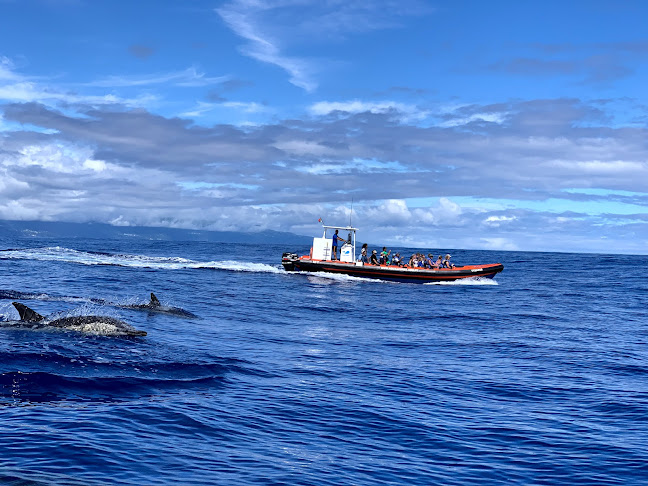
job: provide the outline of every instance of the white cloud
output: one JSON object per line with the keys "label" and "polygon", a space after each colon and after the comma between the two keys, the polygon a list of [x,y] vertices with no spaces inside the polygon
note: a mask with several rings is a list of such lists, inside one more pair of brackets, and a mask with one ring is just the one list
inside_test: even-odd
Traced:
{"label": "white cloud", "polygon": [[405,200],[397,199],[387,200],[375,206],[369,206],[364,209],[364,214],[376,223],[382,226],[400,226],[407,225],[413,228],[427,226],[431,225],[435,226],[442,225],[455,225],[459,222],[463,212],[461,207],[457,204],[446,198],[440,198],[437,206],[426,208],[416,208],[410,209]]}
{"label": "white cloud", "polygon": [[5,81],[18,82],[23,80],[22,76],[18,75],[15,71],[14,65],[10,59],[4,56],[0,56],[0,81]]}
{"label": "white cloud", "polygon": [[317,83],[313,81],[310,73],[311,69],[306,61],[284,55],[275,41],[271,40],[255,18],[256,14],[272,8],[269,4],[256,1],[243,0],[232,2],[216,10],[229,27],[238,35],[248,41],[247,45],[242,49],[243,53],[262,62],[275,65],[286,71],[290,76],[290,83],[310,93],[317,88]]}
{"label": "white cloud", "polygon": [[406,16],[420,16],[433,11],[428,6],[415,0],[404,0],[397,2],[389,0],[375,0],[371,2],[354,1],[280,0],[233,0],[215,10],[232,31],[248,42],[241,50],[242,53],[259,61],[277,66],[289,74],[291,83],[311,93],[319,86],[314,77],[317,70],[315,61],[287,55],[286,51],[292,44],[308,42],[338,42],[350,34],[364,33],[380,29],[399,27],[399,19]]}
{"label": "white cloud", "polygon": [[215,109],[217,105],[212,103],[209,103],[198,101],[196,105],[193,109],[187,111],[179,114],[180,117],[191,118],[198,118],[203,116],[211,112]]}
{"label": "white cloud", "polygon": [[378,114],[395,113],[399,119],[405,122],[421,121],[430,115],[428,111],[422,110],[415,106],[392,101],[372,102],[357,100],[337,102],[322,101],[315,103],[308,108],[311,114],[318,116],[325,116],[337,111],[350,114],[355,114],[368,112]]}
{"label": "white cloud", "polygon": [[[315,175],[334,174],[341,174],[354,172],[368,174],[373,173],[396,172],[403,172],[407,169],[397,162],[387,162],[355,158],[350,161],[342,161],[336,162],[323,160],[322,162],[296,166],[295,170],[306,173]],[[317,155],[313,152],[303,152],[302,155],[312,154]],[[334,152],[330,149],[329,153]],[[323,151],[319,155],[323,155]]]}
{"label": "white cloud", "polygon": [[153,74],[146,76],[111,76],[83,84],[84,86],[95,87],[105,87],[109,88],[147,86],[158,84],[166,84],[184,87],[202,87],[221,83],[231,79],[227,76],[211,77],[207,77],[204,72],[198,71],[197,67],[191,67],[182,71],[160,74]]}
{"label": "white cloud", "polygon": [[[39,132],[5,131],[0,139],[0,168],[5,170],[0,202],[5,214],[23,217],[28,211],[42,219],[114,221],[148,225],[242,230],[269,228],[312,233],[307,223],[323,216],[332,224],[348,222],[348,203],[355,198],[353,222],[363,228],[363,240],[404,246],[493,248],[512,249],[511,241],[525,249],[556,249],[566,243],[594,249],[588,241],[601,235],[620,244],[647,238],[644,165],[640,162],[618,165],[618,161],[647,161],[643,130],[561,129],[556,138],[534,131],[530,138],[525,126],[508,129],[481,127],[486,132],[477,134],[461,129],[385,124],[384,118],[353,115],[333,120],[308,117],[243,129],[230,125],[196,127],[187,121],[151,114],[143,110],[93,109],[91,119],[83,108],[74,116],[72,107],[63,112],[40,106],[15,104],[4,108],[5,124],[37,125]],[[581,148],[598,145],[608,156],[589,160],[602,164],[582,165]],[[609,195],[603,208],[591,209],[602,196],[577,192],[594,186]],[[590,133],[606,135],[610,143],[594,143]],[[631,208],[623,212],[609,203],[619,199]],[[553,166],[551,161],[565,161],[564,167]],[[249,221],[259,221],[259,226],[248,228]],[[577,235],[568,240],[558,233]]]}
{"label": "white cloud", "polygon": [[122,97],[114,93],[107,93],[98,95],[79,93],[63,85],[56,85],[46,79],[23,76],[15,71],[15,67],[8,58],[0,57],[0,100],[11,103],[23,103],[36,102],[48,105],[67,104],[80,104],[98,106],[113,105],[117,104],[130,107],[138,107],[149,106],[158,100],[157,96],[148,93],[133,97]]}
{"label": "white cloud", "polygon": [[13,177],[9,171],[3,168],[0,168],[0,174],[3,174],[0,178],[0,198],[7,197],[11,199],[13,194],[25,193],[23,192],[28,188],[28,184],[25,182]]}
{"label": "white cloud", "polygon": [[600,174],[636,173],[637,177],[648,177],[648,165],[644,162],[625,161],[621,160],[607,161],[594,160],[590,161],[557,160],[550,162],[551,166],[587,173]]}
{"label": "white cloud", "polygon": [[95,171],[96,172],[102,172],[106,170],[108,165],[104,162],[105,161],[88,159],[83,164],[83,168],[88,168]]}
{"label": "white cloud", "polygon": [[[333,148],[325,146],[317,142],[305,140],[286,140],[274,143],[274,146],[280,150],[296,155],[301,156],[307,155],[324,156],[328,155],[329,156],[335,155],[339,151]],[[310,168],[304,168],[307,172]]]}
{"label": "white cloud", "polygon": [[506,120],[506,113],[476,113],[478,114],[473,114],[467,117],[459,117],[440,123],[439,126],[446,127],[454,127],[476,122],[487,122],[501,124]]}
{"label": "white cloud", "polygon": [[36,83],[26,81],[22,81],[11,84],[0,85],[0,100],[23,103],[32,102],[37,102],[48,104],[55,102],[74,104],[101,105],[106,105],[119,104],[129,106],[137,107],[149,105],[157,99],[155,96],[148,94],[133,98],[122,98],[114,94],[96,95],[84,95],[71,92],[67,92],[51,87],[42,86]]}
{"label": "white cloud", "polygon": [[229,102],[223,102],[222,106],[229,108],[235,109],[247,113],[258,113],[262,112],[267,111],[267,107],[260,103],[252,102],[235,102],[231,101]]}
{"label": "white cloud", "polygon": [[480,238],[480,244],[473,246],[477,248],[482,248],[490,250],[505,251],[519,251],[520,249],[516,243],[507,238],[494,238]]}
{"label": "white cloud", "polygon": [[498,227],[503,223],[511,222],[516,220],[518,218],[514,216],[504,216],[498,215],[500,216],[491,216],[487,217],[484,221],[484,223],[490,226]]}
{"label": "white cloud", "polygon": [[[178,115],[181,117],[190,118],[199,118],[215,112],[224,110],[225,109],[235,113],[246,115],[251,115],[270,112],[271,110],[263,104],[254,102],[234,102],[210,103],[198,101],[195,107]],[[248,120],[237,124],[251,124]]]}

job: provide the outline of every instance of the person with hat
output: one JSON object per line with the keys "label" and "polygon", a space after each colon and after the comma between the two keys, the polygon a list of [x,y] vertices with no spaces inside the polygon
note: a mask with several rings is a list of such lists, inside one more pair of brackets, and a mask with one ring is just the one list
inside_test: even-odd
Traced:
{"label": "person with hat", "polygon": [[367,255],[367,243],[364,243],[361,248],[361,255],[359,261],[365,264],[369,263],[369,258]]}
{"label": "person with hat", "polygon": [[372,252],[370,259],[370,263],[373,265],[379,265],[377,254],[377,250],[376,252],[375,248]]}
{"label": "person with hat", "polygon": [[430,252],[427,257],[426,259],[425,257],[425,268],[434,268],[434,263],[433,256]]}
{"label": "person with hat", "polygon": [[450,263],[451,254],[446,254],[443,263],[443,267],[446,268],[454,268],[455,265]]}

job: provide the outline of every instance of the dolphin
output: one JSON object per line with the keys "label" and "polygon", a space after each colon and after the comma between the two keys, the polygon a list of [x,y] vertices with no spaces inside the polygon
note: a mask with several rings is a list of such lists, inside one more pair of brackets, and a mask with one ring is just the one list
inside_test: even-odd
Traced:
{"label": "dolphin", "polygon": [[151,293],[151,298],[149,303],[145,304],[112,304],[118,307],[133,310],[139,310],[143,311],[168,314],[186,318],[198,318],[198,316],[188,311],[178,307],[168,306],[161,304],[159,300],[154,293]]}
{"label": "dolphin", "polygon": [[1,324],[5,327],[15,325],[34,328],[49,327],[62,328],[86,333],[116,336],[147,336],[146,332],[134,328],[125,322],[118,319],[106,316],[95,316],[91,315],[77,316],[71,316],[51,319],[43,316],[23,304],[16,302],[12,303],[17,310],[20,316],[20,321],[6,321]]}

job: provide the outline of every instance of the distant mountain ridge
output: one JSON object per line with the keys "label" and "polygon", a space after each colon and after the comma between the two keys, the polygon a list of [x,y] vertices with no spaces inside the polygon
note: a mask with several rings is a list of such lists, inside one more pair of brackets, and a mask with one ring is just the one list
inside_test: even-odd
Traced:
{"label": "distant mountain ridge", "polygon": [[246,243],[309,244],[313,241],[311,237],[291,233],[268,230],[257,232],[244,232],[197,230],[156,227],[136,227],[114,226],[103,223],[76,223],[32,221],[11,221],[5,220],[0,222],[0,237],[82,238],[95,238],[99,239],[116,238],[136,238],[150,240],[173,241],[196,241],[230,243]]}

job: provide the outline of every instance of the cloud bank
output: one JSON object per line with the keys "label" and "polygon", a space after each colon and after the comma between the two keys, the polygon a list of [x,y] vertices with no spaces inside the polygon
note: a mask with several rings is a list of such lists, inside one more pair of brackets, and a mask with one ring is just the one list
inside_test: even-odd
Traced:
{"label": "cloud bank", "polygon": [[[513,249],[517,248],[550,249],[563,244],[593,251],[600,250],[608,238],[629,235],[638,244],[626,251],[639,251],[648,237],[646,227],[648,156],[647,129],[592,126],[593,121],[605,118],[601,108],[572,98],[500,104],[463,106],[454,111],[435,114],[444,119],[445,126],[413,124],[395,105],[390,111],[338,107],[334,110],[310,109],[308,117],[245,128],[229,125],[203,127],[181,118],[168,118],[123,106],[79,106],[65,112],[35,102],[4,105],[4,122],[39,128],[35,130],[6,130],[1,140],[0,218],[116,222],[123,225],[158,225],[189,228],[243,230],[272,228],[303,233],[314,230],[314,224],[321,215],[331,222],[347,221],[351,199],[357,224],[366,228],[366,237],[395,244]],[[598,202],[611,208],[594,216],[577,208]],[[471,115],[495,113],[502,123],[489,122]],[[554,200],[553,207],[544,210],[533,205]],[[622,190],[611,206],[610,194]]]}

